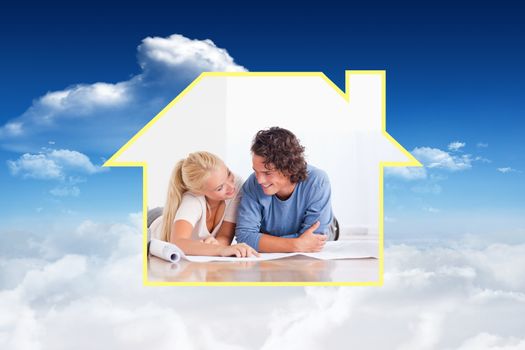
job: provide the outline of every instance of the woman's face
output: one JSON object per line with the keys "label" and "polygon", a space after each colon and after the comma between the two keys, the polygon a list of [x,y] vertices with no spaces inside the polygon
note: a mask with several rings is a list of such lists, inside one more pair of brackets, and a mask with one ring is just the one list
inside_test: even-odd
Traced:
{"label": "woman's face", "polygon": [[222,165],[217,169],[211,172],[210,175],[204,184],[204,188],[202,192],[207,198],[214,200],[224,200],[233,198],[235,194],[235,188],[234,177],[230,170],[226,166]]}

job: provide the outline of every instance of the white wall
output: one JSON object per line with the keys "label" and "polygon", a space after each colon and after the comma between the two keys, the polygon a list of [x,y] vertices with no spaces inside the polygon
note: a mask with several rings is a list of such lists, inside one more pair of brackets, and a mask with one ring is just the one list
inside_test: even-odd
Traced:
{"label": "white wall", "polygon": [[332,202],[335,213],[343,227],[377,234],[379,219],[379,161],[406,161],[405,156],[388,142],[381,133],[382,87],[381,75],[357,75],[350,78],[350,102],[346,101],[321,76],[251,76],[207,77],[203,79],[178,102],[174,105],[134,143],[119,157],[118,161],[148,161],[148,204],[150,208],[164,205],[168,181],[174,164],[189,153],[198,150],[208,150],[222,157],[233,170],[245,178],[251,173],[251,156],[249,151],[253,137],[258,130],[272,126],[284,127],[296,134],[306,148],[307,161],[327,172],[332,184]]}
{"label": "white wall", "polygon": [[149,208],[164,206],[170,176],[173,168],[177,161],[187,156],[187,154],[195,151],[208,150],[222,157],[225,156],[226,144],[225,99],[226,89],[224,79],[206,79],[201,81],[180,100],[176,103],[129,147],[117,161],[147,161],[148,165],[148,197],[147,202]]}
{"label": "white wall", "polygon": [[327,172],[331,180],[334,211],[342,226],[354,228],[366,228],[369,232],[377,233],[379,214],[379,166],[376,157],[370,157],[375,150],[367,144],[367,137],[371,134],[379,132],[381,123],[381,82],[378,78],[366,91],[374,93],[351,95],[350,104],[346,101],[325,81],[319,77],[261,77],[257,79],[233,78],[228,78],[226,112],[228,139],[226,152],[229,165],[245,177],[251,173],[251,156],[249,150],[253,136],[258,130],[272,126],[285,127],[295,134],[306,148],[307,161]]}

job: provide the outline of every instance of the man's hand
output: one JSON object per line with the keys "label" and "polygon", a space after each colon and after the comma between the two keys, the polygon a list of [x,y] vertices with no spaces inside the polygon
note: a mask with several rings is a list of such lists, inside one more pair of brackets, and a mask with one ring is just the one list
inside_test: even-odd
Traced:
{"label": "man's hand", "polygon": [[317,221],[299,237],[295,239],[295,252],[318,252],[322,250],[324,246],[327,239],[327,236],[323,234],[315,234],[314,232],[319,226],[321,222]]}

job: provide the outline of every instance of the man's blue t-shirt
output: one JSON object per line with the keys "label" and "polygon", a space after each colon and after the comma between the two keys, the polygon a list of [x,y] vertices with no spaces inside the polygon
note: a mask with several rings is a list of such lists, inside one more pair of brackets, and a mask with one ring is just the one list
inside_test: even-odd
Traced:
{"label": "man's blue t-shirt", "polygon": [[327,174],[323,171],[308,164],[307,169],[307,178],[303,181],[297,183],[293,192],[289,198],[283,201],[275,195],[265,195],[254,174],[247,179],[242,188],[242,195],[239,207],[236,228],[236,238],[238,243],[246,243],[258,251],[260,236],[264,233],[279,237],[294,238],[299,236],[317,221],[321,223],[315,233],[328,233],[333,217],[331,205],[331,188]]}

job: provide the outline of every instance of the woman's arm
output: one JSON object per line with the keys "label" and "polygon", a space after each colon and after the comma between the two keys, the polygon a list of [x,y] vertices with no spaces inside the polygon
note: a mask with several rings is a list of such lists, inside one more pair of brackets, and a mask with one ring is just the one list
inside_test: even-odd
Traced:
{"label": "woman's arm", "polygon": [[215,237],[219,244],[223,245],[228,246],[232,243],[235,231],[236,224],[231,222],[225,221],[224,220]]}
{"label": "woman's arm", "polygon": [[242,244],[238,244],[233,246],[227,245],[228,246],[213,244],[209,244],[191,239],[191,235],[193,227],[187,220],[176,220],[173,225],[170,237],[170,242],[178,246],[185,254],[190,255],[219,256],[234,256],[241,257],[256,256],[259,254],[249,246]]}

